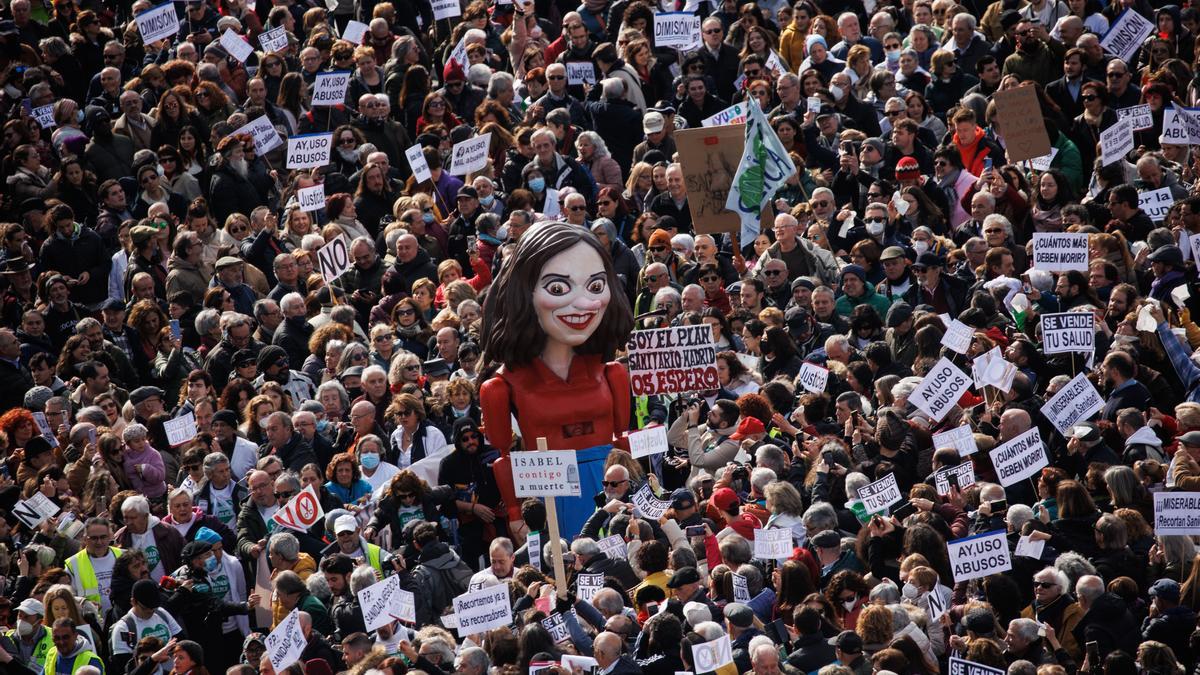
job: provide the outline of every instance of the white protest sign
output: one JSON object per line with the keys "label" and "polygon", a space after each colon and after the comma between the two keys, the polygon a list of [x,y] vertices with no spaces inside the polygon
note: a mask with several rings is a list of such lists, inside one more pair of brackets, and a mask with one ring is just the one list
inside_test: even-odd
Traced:
{"label": "white protest sign", "polygon": [[454,598],[454,613],[458,619],[458,628],[460,635],[466,636],[510,625],[513,619],[508,584],[500,584],[489,588],[463,594]]}
{"label": "white protest sign", "polygon": [[793,544],[792,533],[790,529],[777,528],[759,529],[755,528],[754,533],[754,557],[763,560],[784,560],[790,558],[793,552]]}
{"label": "white protest sign", "polygon": [[178,33],[179,27],[178,17],[173,2],[166,2],[137,14],[135,18],[138,29],[143,44],[148,45],[159,41]]}
{"label": "white protest sign", "polygon": [[461,16],[461,8],[458,0],[432,0],[432,6],[435,20],[450,19],[456,17]]}
{"label": "white protest sign", "polygon": [[344,233],[318,250],[317,254],[320,271],[326,282],[330,283],[349,269],[352,262],[349,255],[349,238]]}
{"label": "white protest sign", "polygon": [[576,577],[577,585],[577,597],[586,602],[590,602],[594,596],[604,585],[604,574],[580,574]]}
{"label": "white protest sign", "polygon": [[56,126],[54,121],[53,112],[53,104],[32,108],[32,115],[40,126],[44,129],[50,129]]}
{"label": "white protest sign", "polygon": [[948,542],[947,545],[954,582],[958,583],[1009,570],[1012,566],[1005,532],[1001,529],[993,532],[979,534]]}
{"label": "white protest sign", "polygon": [[1138,131],[1153,128],[1153,118],[1151,109],[1149,104],[1141,104],[1139,105],[1116,109],[1118,119],[1130,119],[1132,123],[1134,131]]}
{"label": "white protest sign", "polygon": [[895,473],[889,473],[883,478],[857,489],[857,496],[862,503],[867,514],[883,513],[891,506],[901,501],[903,497],[897,482]]}
{"label": "white protest sign", "polygon": [[41,434],[52,447],[58,447],[59,443],[43,412],[34,412],[33,416]]}
{"label": "white protest sign", "polygon": [[557,217],[560,213],[558,202],[558,193],[557,189],[547,187],[544,199],[544,203],[542,215],[547,219],[551,219]]}
{"label": "white protest sign", "polygon": [[614,534],[597,541],[597,544],[603,553],[604,553],[611,559],[628,559],[627,544],[620,534]]}
{"label": "white protest sign", "polygon": [[574,449],[560,451],[530,451],[510,453],[512,476],[516,497],[525,497],[580,496],[581,488],[577,458]]}
{"label": "white protest sign", "polygon": [[1189,236],[1189,248],[1192,254],[1192,259],[1195,260],[1200,261],[1200,234],[1193,234]]}
{"label": "white protest sign", "polygon": [[283,50],[288,47],[288,37],[285,27],[281,26],[262,32],[259,36],[259,41],[264,52],[268,54]]}
{"label": "white protest sign", "polygon": [[466,69],[468,61],[467,52],[466,35],[465,33],[448,56],[447,62],[454,62]]}
{"label": "white protest sign", "polygon": [[948,675],[1005,675],[1006,671],[953,656],[949,659]]}
{"label": "white protest sign", "polygon": [[1156,535],[1191,535],[1200,534],[1200,492],[1154,492],[1153,496],[1154,500],[1154,519],[1153,528]]}
{"label": "white protest sign", "polygon": [[1051,354],[1077,352],[1094,352],[1095,329],[1094,324],[1095,315],[1090,312],[1065,312],[1053,314],[1044,314],[1041,319],[1043,349],[1045,354]]}
{"label": "white protest sign", "polygon": [[526,542],[526,549],[530,565],[540,571],[542,562],[541,553],[541,537],[540,532],[531,532],[527,535]]}
{"label": "white protest sign", "polygon": [[993,386],[1005,393],[1009,392],[1017,371],[1016,366],[1004,358],[998,346],[976,357],[972,364],[972,373],[974,381],[977,387]]}
{"label": "white protest sign", "polygon": [[598,664],[595,659],[590,657],[567,654],[563,654],[560,661],[561,666],[570,672],[574,672],[577,668],[585,675],[589,675],[598,669]]}
{"label": "white protest sign", "polygon": [[968,423],[954,429],[933,434],[932,439],[934,450],[948,447],[955,448],[961,457],[966,457],[978,451],[978,447],[974,438],[972,429]]}
{"label": "white protest sign", "polygon": [[1073,270],[1087,271],[1089,262],[1088,233],[1033,233],[1033,268],[1053,272]]}
{"label": "white protest sign", "polygon": [[164,428],[168,442],[171,447],[175,447],[187,442],[195,438],[198,432],[194,414],[190,412],[178,417],[168,420],[164,424]]}
{"label": "white protest sign", "polygon": [[245,63],[248,57],[253,54],[254,50],[252,46],[240,35],[229,28],[220,37],[219,43],[231,56],[241,63]]}
{"label": "white protest sign", "polygon": [[1155,25],[1136,11],[1127,9],[1117,17],[1103,37],[1100,43],[1104,50],[1116,56],[1122,61],[1131,62],[1134,55],[1143,42],[1155,29]]}
{"label": "white protest sign", "polygon": [[303,169],[323,167],[329,164],[331,153],[333,133],[315,133],[288,137],[287,141],[286,168],[291,169]]}
{"label": "white protest sign", "polygon": [[667,438],[666,427],[662,425],[653,425],[637,431],[630,432],[628,438],[632,456],[635,459],[642,457],[665,453],[670,447]]}
{"label": "white protest sign", "polygon": [[296,198],[301,211],[307,212],[321,210],[325,205],[325,187],[323,182],[310,187],[297,189]]}
{"label": "white protest sign", "polygon": [[708,127],[738,124],[744,124],[746,120],[748,112],[748,106],[744,103],[737,103],[701,121],[702,127]]}
{"label": "white protest sign", "polygon": [[366,630],[373,631],[396,620],[402,620],[415,623],[415,612],[414,597],[412,593],[401,589],[399,575],[394,575],[360,590],[357,595],[362,612]]}
{"label": "white protest sign", "polygon": [[1181,285],[1171,291],[1171,298],[1180,309],[1184,308],[1186,300],[1190,297],[1190,291],[1186,285]]}
{"label": "white protest sign", "polygon": [[804,389],[810,392],[818,394],[824,393],[827,384],[829,373],[828,369],[806,361],[802,365],[797,379]]}
{"label": "white protest sign", "polygon": [[550,634],[554,642],[563,642],[570,639],[570,633],[566,623],[565,616],[556,612],[541,620],[541,624]]}
{"label": "white protest sign", "polygon": [[264,114],[242,126],[233,133],[237,135],[250,135],[253,139],[256,153],[261,156],[281,145],[283,141],[278,132],[267,116]]}
{"label": "white protest sign", "polygon": [[272,520],[288,528],[301,532],[306,532],[322,518],[325,514],[318,495],[312,485],[307,485],[272,516]]}
{"label": "white protest sign", "polygon": [[972,380],[947,358],[943,357],[939,360],[909,397],[909,401],[935,421],[939,422],[954,406],[962,395],[972,384]]}
{"label": "white protest sign", "polygon": [[631,334],[627,343],[628,365],[632,391],[635,396],[717,390],[721,387],[716,366],[716,350],[711,329],[705,324],[693,326],[680,326],[668,328],[636,331]]}
{"label": "white protest sign", "polygon": [[950,476],[954,476],[955,485],[960,491],[974,484],[976,480],[972,462],[966,461],[956,466],[943,467],[934,472],[935,488],[940,496],[950,495]]}
{"label": "white protest sign", "polygon": [[1059,148],[1051,147],[1050,153],[1042,156],[1030,159],[1030,164],[1033,170],[1040,172],[1045,172],[1050,170],[1053,161],[1059,152]]}
{"label": "white protest sign", "polygon": [[992,450],[989,454],[1001,485],[1007,487],[1032,476],[1049,464],[1037,426]]}
{"label": "white protest sign", "polygon": [[451,175],[461,176],[483,169],[487,164],[491,133],[489,132],[463,141],[455,144],[452,151],[452,159],[450,170]]}
{"label": "white protest sign", "polygon": [[734,601],[740,603],[749,603],[751,599],[748,586],[748,578],[735,572],[731,574],[733,589]]}
{"label": "white protest sign", "polygon": [[1079,373],[1041,407],[1041,411],[1052,423],[1059,432],[1065,436],[1068,430],[1079,422],[1086,420],[1103,409],[1105,402],[1099,393],[1083,373]]}
{"label": "white protest sign", "polygon": [[55,503],[39,491],[34,491],[29,499],[17,502],[12,509],[12,514],[20,519],[31,531],[45,520],[57,514],[60,509]]}
{"label": "white protest sign", "polygon": [[304,650],[307,646],[307,641],[299,625],[299,609],[295,608],[289,613],[267,637],[265,641],[266,651],[275,672],[280,672],[299,660]]}
{"label": "white protest sign", "polygon": [[352,75],[352,71],[333,71],[317,73],[312,87],[311,106],[334,106],[344,104],[346,92]]}
{"label": "white protest sign", "polygon": [[566,68],[568,84],[573,85],[594,84],[596,81],[595,68],[591,61],[571,61],[564,64]]}
{"label": "white protest sign", "polygon": [[695,665],[696,672],[706,673],[715,671],[725,666],[733,663],[731,644],[729,635],[724,635],[713,641],[692,646],[693,661]]}
{"label": "white protest sign", "polygon": [[654,23],[654,46],[661,47],[687,48],[700,41],[700,30],[701,18],[697,15],[686,12],[664,12],[655,14]]}
{"label": "white protest sign", "polygon": [[1100,143],[1102,150],[1102,166],[1106,166],[1124,158],[1127,153],[1133,149],[1134,143],[1132,124],[1131,119],[1124,119],[1103,130],[1100,135]]}
{"label": "white protest sign", "polygon": [[1139,191],[1138,207],[1154,222],[1162,222],[1175,201],[1168,186],[1150,191]]}
{"label": "white protest sign", "polygon": [[365,35],[369,28],[367,24],[354,20],[349,20],[342,34],[342,39],[354,44],[358,45],[362,44]]}
{"label": "white protest sign", "polygon": [[1027,557],[1035,559],[1040,559],[1045,545],[1045,540],[1035,540],[1028,536],[1020,537],[1013,553],[1016,556]]}
{"label": "white protest sign", "polygon": [[970,347],[974,334],[974,328],[954,318],[948,328],[941,341],[942,345],[951,350],[960,354],[966,354]]}
{"label": "white protest sign", "polygon": [[432,180],[431,172],[423,155],[423,148],[419,143],[405,150],[405,155],[416,181],[420,183],[427,181]]}
{"label": "white protest sign", "polygon": [[644,484],[638,491],[634,493],[632,500],[636,508],[641,516],[650,520],[657,521],[670,506],[670,502],[656,498],[653,494],[648,484]]}

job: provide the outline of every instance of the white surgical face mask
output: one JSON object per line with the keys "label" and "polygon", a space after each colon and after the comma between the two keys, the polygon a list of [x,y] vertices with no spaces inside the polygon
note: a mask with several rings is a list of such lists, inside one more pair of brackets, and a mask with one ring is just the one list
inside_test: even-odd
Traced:
{"label": "white surgical face mask", "polygon": [[867,232],[872,236],[877,236],[883,233],[885,228],[885,223],[879,222],[868,222],[866,225]]}
{"label": "white surgical face mask", "polygon": [[34,625],[22,619],[18,619],[17,624],[17,631],[20,636],[24,638],[27,638],[32,635],[35,629]]}
{"label": "white surgical face mask", "polygon": [[828,88],[835,101],[841,100],[844,90],[840,87],[836,85],[832,85]]}
{"label": "white surgical face mask", "polygon": [[915,252],[918,256],[928,251],[929,247],[928,243],[922,240],[918,241],[914,241],[912,245]]}
{"label": "white surgical face mask", "polygon": [[853,611],[854,608],[857,603],[857,595],[855,598],[850,600],[845,601],[842,603],[845,610],[849,612],[849,611]]}
{"label": "white surgical face mask", "polygon": [[920,596],[921,592],[919,588],[909,582],[905,582],[902,589],[903,597],[910,600],[915,600]]}

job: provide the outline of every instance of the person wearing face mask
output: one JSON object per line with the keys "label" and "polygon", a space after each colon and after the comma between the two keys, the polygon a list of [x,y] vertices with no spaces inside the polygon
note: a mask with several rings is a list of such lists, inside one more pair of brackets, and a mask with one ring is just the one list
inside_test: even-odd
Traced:
{"label": "person wearing face mask", "polygon": [[164,604],[174,615],[181,618],[188,637],[210,647],[206,663],[220,673],[238,660],[237,640],[231,640],[223,634],[224,618],[247,614],[260,603],[260,596],[256,593],[249,594],[246,602],[233,603],[225,600],[223,589],[218,589],[210,577],[220,569],[220,561],[214,556],[212,543],[197,540],[189,543],[182,550],[182,565],[169,575],[176,581]]}
{"label": "person wearing face mask", "polygon": [[27,598],[15,608],[17,620],[15,628],[5,631],[4,636],[10,640],[12,649],[5,643],[2,648],[10,654],[9,668],[25,667],[30,672],[42,672],[47,654],[54,645],[50,629],[43,624],[45,609],[41,602],[33,598]]}

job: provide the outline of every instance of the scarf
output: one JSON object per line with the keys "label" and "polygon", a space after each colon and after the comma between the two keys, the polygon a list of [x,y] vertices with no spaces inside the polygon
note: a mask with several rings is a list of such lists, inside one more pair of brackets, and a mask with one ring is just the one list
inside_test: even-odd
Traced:
{"label": "scarf", "polygon": [[411,326],[406,328],[407,327],[396,326],[394,330],[396,334],[403,338],[411,340],[418,338],[422,330],[422,328],[419,323],[415,323]]}

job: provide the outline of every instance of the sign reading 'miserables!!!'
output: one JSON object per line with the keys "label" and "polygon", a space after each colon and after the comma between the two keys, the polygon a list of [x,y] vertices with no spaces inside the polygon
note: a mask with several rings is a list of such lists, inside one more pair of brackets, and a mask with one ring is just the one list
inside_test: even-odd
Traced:
{"label": "sign reading 'miserables!!!'", "polygon": [[632,332],[628,342],[628,365],[632,391],[635,396],[703,391],[712,391],[720,388],[716,365],[716,349],[711,328],[706,324]]}

